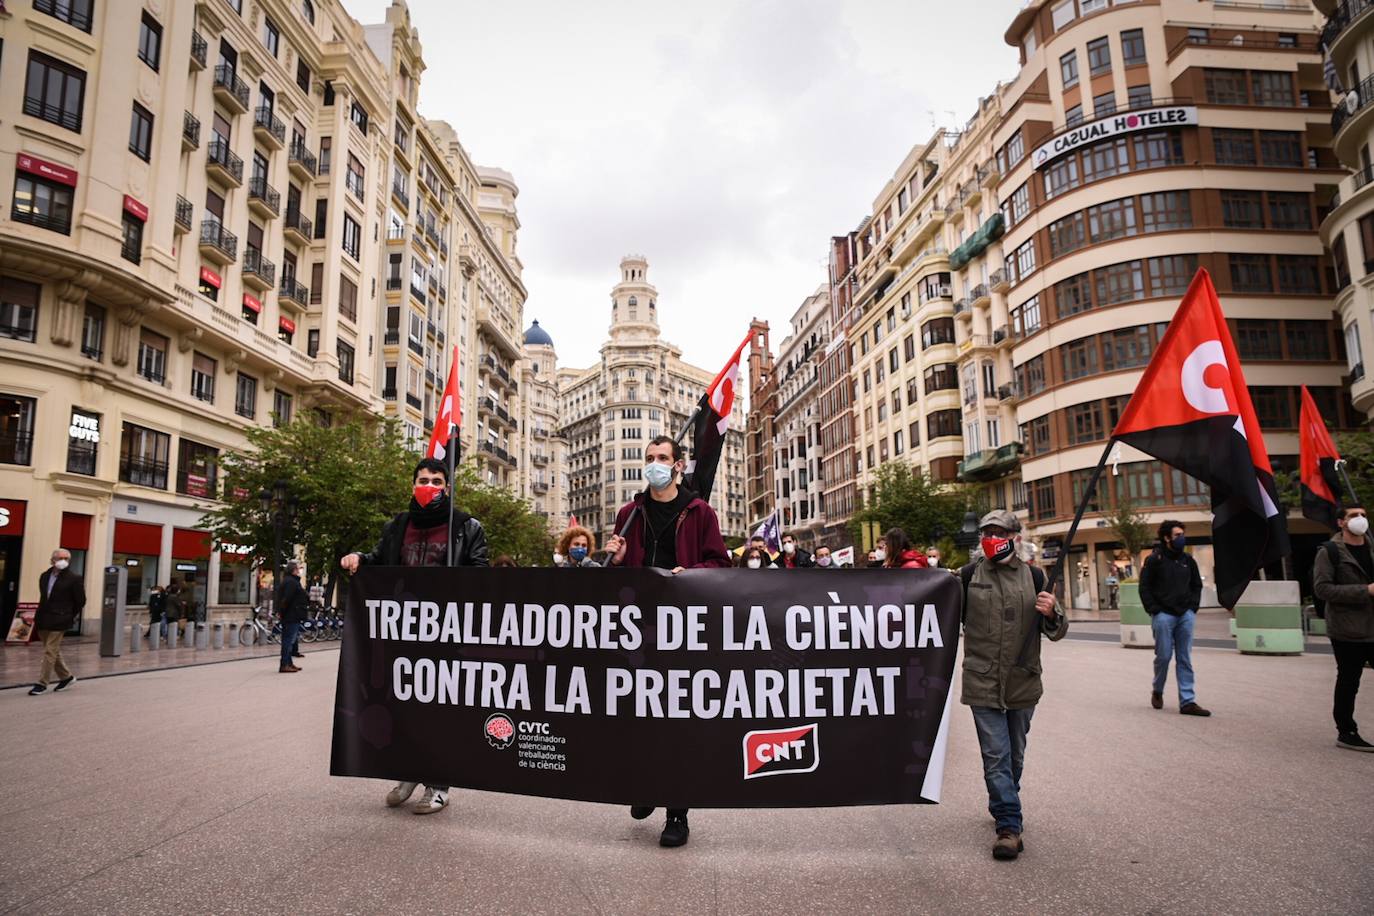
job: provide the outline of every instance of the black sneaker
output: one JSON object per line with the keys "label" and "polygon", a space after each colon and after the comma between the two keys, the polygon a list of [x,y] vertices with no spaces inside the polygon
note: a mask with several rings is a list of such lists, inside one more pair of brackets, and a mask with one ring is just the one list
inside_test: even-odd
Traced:
{"label": "black sneaker", "polygon": [[655,806],[632,806],[630,810],[631,817],[637,820],[642,820],[648,818],[655,810]]}
{"label": "black sneaker", "polygon": [[687,816],[669,816],[660,837],[660,846],[665,847],[680,847],[687,843],[690,831]]}
{"label": "black sneaker", "polygon": [[292,656],[294,658],[303,658],[304,654],[297,651],[293,651]]}
{"label": "black sneaker", "polygon": [[1356,732],[1339,735],[1337,741],[1337,746],[1346,749],[1365,752],[1374,752],[1374,745],[1367,742]]}
{"label": "black sneaker", "polygon": [[76,680],[75,675],[70,675],[56,683],[54,690],[58,692],[62,691],[72,685]]}
{"label": "black sneaker", "polygon": [[29,695],[37,695],[45,693],[47,689],[46,685],[40,684],[34,684],[29,692]]}

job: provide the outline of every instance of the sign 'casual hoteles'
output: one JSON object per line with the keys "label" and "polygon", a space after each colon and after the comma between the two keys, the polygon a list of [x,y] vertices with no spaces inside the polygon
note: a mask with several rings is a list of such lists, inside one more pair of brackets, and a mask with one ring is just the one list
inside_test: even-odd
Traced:
{"label": "sign 'casual hoteles'", "polygon": [[739,380],[741,354],[751,338],[747,334],[729,360],[707,389],[699,402],[693,425],[693,437],[691,455],[684,477],[684,484],[704,500],[709,500],[721,454],[730,425],[730,419]]}
{"label": "sign 'casual hoteles'", "polygon": [[1278,502],[1271,465],[1235,347],[1209,274],[1202,268],[1196,274],[1161,343],[1145,371],[1112,436],[1208,484],[1211,489],[1216,581],[1219,603],[1233,609],[1257,568],[1290,552],[1285,519]]}
{"label": "sign 'casual hoteles'", "polygon": [[1335,462],[1340,461],[1340,455],[1310,392],[1304,384],[1302,391],[1300,418],[1300,481],[1302,513],[1305,517],[1322,524],[1334,531],[1338,528],[1336,521],[1340,501],[1337,494],[1341,491]]}
{"label": "sign 'casual hoteles'", "polygon": [[669,807],[786,807],[939,802],[960,620],[959,578],[937,571],[857,571],[840,580],[818,569],[778,578],[734,570],[603,569],[575,576],[551,569],[526,569],[517,577],[475,569],[366,567],[352,583],[338,679],[331,770],[334,775],[385,777],[529,795],[626,804],[653,800]]}

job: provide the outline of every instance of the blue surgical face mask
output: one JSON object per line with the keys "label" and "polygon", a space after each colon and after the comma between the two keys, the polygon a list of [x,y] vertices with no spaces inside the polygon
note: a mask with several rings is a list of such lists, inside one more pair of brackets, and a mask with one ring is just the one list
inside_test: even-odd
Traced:
{"label": "blue surgical face mask", "polygon": [[1186,545],[1186,535],[1181,534],[1172,538],[1171,543],[1172,549],[1178,552],[1182,552]]}
{"label": "blue surgical face mask", "polygon": [[661,490],[665,488],[672,482],[674,475],[673,466],[654,461],[645,467],[644,476],[650,486],[655,490]]}
{"label": "blue surgical face mask", "polygon": [[570,547],[569,556],[572,561],[579,563],[583,561],[587,556],[588,552],[588,548],[581,546]]}

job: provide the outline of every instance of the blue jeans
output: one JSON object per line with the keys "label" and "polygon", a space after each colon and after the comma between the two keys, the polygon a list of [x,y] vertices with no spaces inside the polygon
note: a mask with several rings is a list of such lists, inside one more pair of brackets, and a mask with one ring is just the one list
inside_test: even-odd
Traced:
{"label": "blue jeans", "polygon": [[300,629],[300,623],[296,621],[282,623],[281,643],[282,649],[280,667],[286,667],[292,665],[292,659]]}
{"label": "blue jeans", "polygon": [[1194,675],[1191,659],[1191,652],[1196,614],[1194,610],[1189,610],[1178,616],[1162,612],[1156,613],[1151,621],[1155,644],[1153,693],[1162,694],[1167,681],[1170,658],[1175,658],[1180,708],[1195,702]]}
{"label": "blue jeans", "polygon": [[989,812],[995,818],[997,830],[1008,829],[1020,835],[1023,827],[1022,810],[1019,793],[1027,739],[1034,708],[1010,710],[973,706],[972,710],[982,755],[985,780],[989,796]]}

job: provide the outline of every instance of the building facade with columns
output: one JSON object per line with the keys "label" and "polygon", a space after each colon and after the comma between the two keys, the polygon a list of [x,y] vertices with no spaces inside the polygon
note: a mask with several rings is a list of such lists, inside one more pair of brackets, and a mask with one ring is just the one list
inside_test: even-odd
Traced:
{"label": "building facade with columns", "polygon": [[789,321],[790,332],[780,345],[773,372],[777,405],[773,428],[774,503],[780,508],[782,530],[793,534],[804,549],[812,551],[822,543],[824,499],[821,476],[822,452],[820,445],[819,372],[821,360],[830,341],[830,306],[828,285],[823,285],[805,299]]}
{"label": "building facade with columns", "polygon": [[569,475],[567,467],[567,443],[559,432],[559,400],[556,350],[553,340],[536,319],[523,335],[525,357],[521,364],[520,425],[523,434],[518,455],[521,478],[521,491],[528,493],[535,512],[547,520],[550,531],[556,533],[566,529],[568,518],[567,488]]}
{"label": "building facade with columns", "polygon": [[746,457],[747,524],[751,531],[756,530],[773,512],[776,506],[775,487],[777,472],[775,465],[775,422],[778,404],[778,395],[769,336],[770,330],[767,322],[756,319],[751,322],[751,335],[746,359],[749,383],[749,409],[745,429]]}
{"label": "building facade with columns", "polygon": [[[643,256],[631,255],[621,259],[619,280],[612,289],[610,335],[601,348],[599,363],[585,369],[559,368],[558,373],[560,432],[567,442],[568,512],[596,534],[600,545],[612,533],[617,510],[646,487],[642,475],[645,449],[650,439],[661,434],[677,436],[719,369],[702,369],[682,361],[680,348],[660,338],[656,288],[648,281],[648,262]],[[710,500],[725,536],[743,536],[745,528],[745,493],[743,436],[744,392],[737,391],[732,412],[733,425],[727,436]],[[683,446],[690,447],[690,431]]]}

